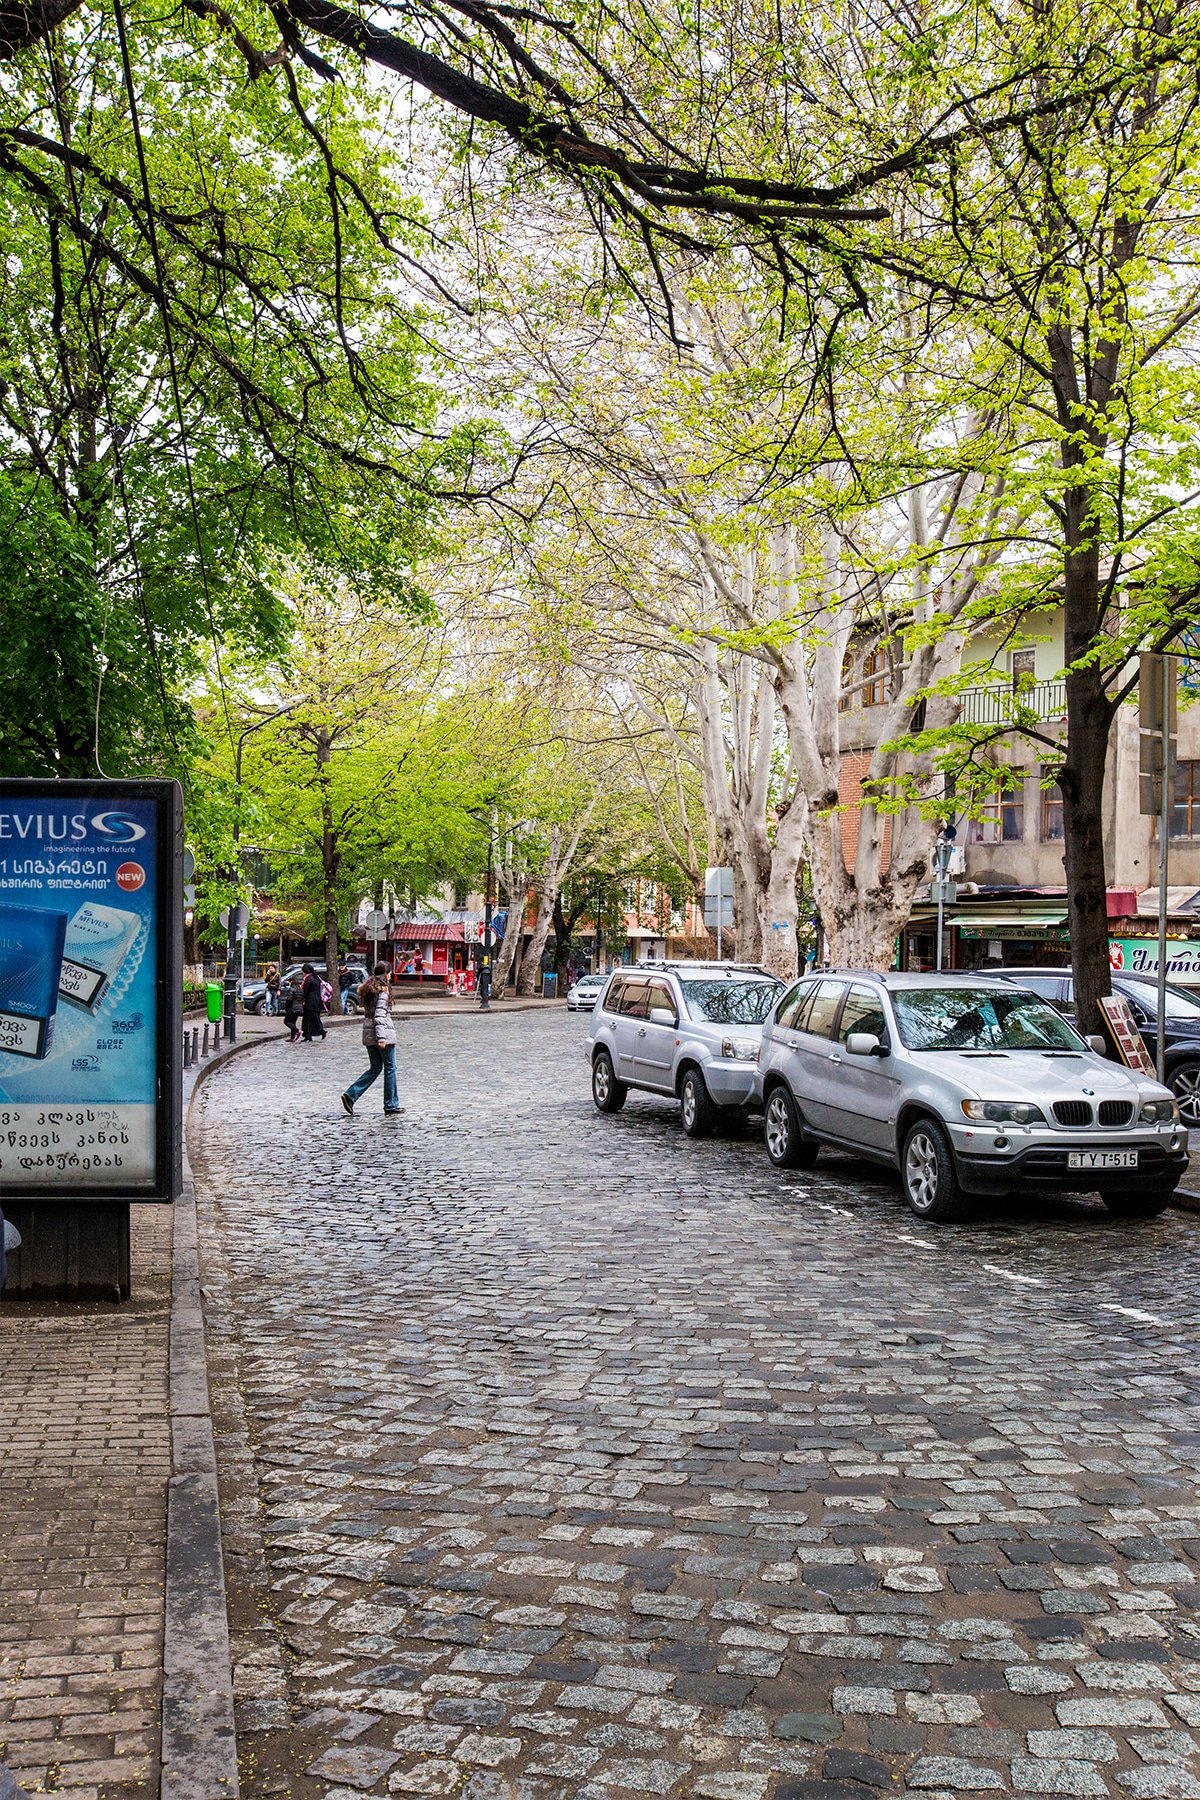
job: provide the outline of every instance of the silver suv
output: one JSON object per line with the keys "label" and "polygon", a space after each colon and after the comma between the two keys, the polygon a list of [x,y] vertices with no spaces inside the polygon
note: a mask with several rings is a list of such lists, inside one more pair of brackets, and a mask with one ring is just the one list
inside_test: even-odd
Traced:
{"label": "silver suv", "polygon": [[808,977],[788,991],[763,1029],[758,1075],[767,1154],[777,1167],[810,1167],[825,1143],[899,1168],[907,1202],[917,1215],[934,1221],[956,1216],[967,1193],[1095,1191],[1114,1214],[1149,1217],[1165,1208],[1189,1160],[1176,1100],[1166,1088],[1098,1055],[1058,1011],[1039,996],[1005,981],[980,978],[849,972]]}
{"label": "silver suv", "polygon": [[699,961],[652,964],[614,971],[593,1010],[586,1048],[591,1065],[593,1099],[600,1112],[612,1113],[622,1108],[630,1087],[679,1097],[683,1129],[692,1137],[704,1136],[713,1128],[719,1109],[748,1108],[754,1101],[756,1064],[762,1025],[783,990],[783,983],[756,966]]}

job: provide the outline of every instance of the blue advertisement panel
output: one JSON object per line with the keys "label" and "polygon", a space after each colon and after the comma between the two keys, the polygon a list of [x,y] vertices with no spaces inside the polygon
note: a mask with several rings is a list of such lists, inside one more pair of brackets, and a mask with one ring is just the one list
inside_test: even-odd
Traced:
{"label": "blue advertisement panel", "polygon": [[0,1193],[25,1198],[173,1198],[175,1189],[178,1084],[177,843],[180,827],[178,790],[170,783],[5,782],[0,788]]}

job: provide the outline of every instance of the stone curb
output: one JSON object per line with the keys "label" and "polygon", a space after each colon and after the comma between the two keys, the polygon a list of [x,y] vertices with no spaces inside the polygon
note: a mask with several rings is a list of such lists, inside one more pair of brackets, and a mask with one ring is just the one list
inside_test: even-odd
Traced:
{"label": "stone curb", "polygon": [[184,1191],[174,1207],[169,1355],[169,1403],[173,1468],[168,1487],[160,1800],[237,1800],[239,1789],[230,1650],[215,1450],[209,1395],[194,1190],[187,1156],[186,1119],[197,1087],[212,1069],[259,1040],[251,1038],[224,1047],[184,1076]]}

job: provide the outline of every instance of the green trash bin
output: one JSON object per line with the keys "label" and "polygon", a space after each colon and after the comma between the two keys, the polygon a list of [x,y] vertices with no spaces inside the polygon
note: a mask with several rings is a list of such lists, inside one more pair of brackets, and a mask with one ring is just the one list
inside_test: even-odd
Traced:
{"label": "green trash bin", "polygon": [[222,983],[211,981],[205,984],[206,1006],[207,1017],[210,1023],[217,1023],[222,1019],[223,993]]}

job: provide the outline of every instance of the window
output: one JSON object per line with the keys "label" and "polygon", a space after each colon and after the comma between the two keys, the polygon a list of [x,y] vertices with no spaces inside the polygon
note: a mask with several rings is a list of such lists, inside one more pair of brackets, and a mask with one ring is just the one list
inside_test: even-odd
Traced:
{"label": "window", "polygon": [[841,689],[839,697],[838,708],[841,713],[851,709],[855,667],[853,658],[848,652],[843,661],[841,672]]}
{"label": "window", "polygon": [[972,844],[985,844],[992,845],[1000,842],[1000,812],[998,795],[990,795],[979,804],[979,816],[972,818],[969,823],[967,841]]}
{"label": "window", "polygon": [[813,986],[807,981],[802,981],[794,986],[788,993],[780,1005],[776,1014],[776,1024],[786,1028],[795,1028],[796,1022],[813,990]]}
{"label": "window", "polygon": [[612,978],[602,1003],[603,1010],[613,1013],[620,1012],[623,994],[626,983],[623,977],[617,976]]}
{"label": "window", "polygon": [[765,1022],[782,991],[781,985],[775,980],[714,978],[705,980],[684,980],[680,984],[689,1015],[694,1019],[724,1024],[750,1025]]}
{"label": "window", "polygon": [[822,980],[817,985],[802,1028],[810,1034],[827,1038],[832,1037],[834,1021],[844,986],[842,982]]}
{"label": "window", "polygon": [[1023,841],[1025,825],[1024,780],[1019,777],[1017,785],[999,796],[1000,828],[1000,841],[1007,843]]}
{"label": "window", "polygon": [[649,983],[627,981],[621,994],[620,1009],[622,1016],[646,1019],[648,1011]]}
{"label": "window", "polygon": [[1033,683],[1036,673],[1036,653],[1033,648],[1012,651],[1010,658],[1012,689],[1016,694]]}
{"label": "window", "polygon": [[838,1041],[844,1044],[850,1032],[861,1032],[870,1034],[882,1040],[886,1030],[886,1018],[879,990],[853,984],[848,991],[839,1022],[837,1034]]}
{"label": "window", "polygon": [[1176,763],[1174,786],[1174,800],[1171,822],[1171,836],[1187,838],[1200,837],[1200,762],[1183,760]]}
{"label": "window", "polygon": [[677,1020],[677,1010],[674,998],[668,987],[664,983],[654,982],[649,984],[647,991],[647,1017],[654,1008],[662,1008],[670,1012],[672,1018]]}
{"label": "window", "polygon": [[883,649],[875,649],[864,658],[862,677],[862,706],[875,706],[884,704],[886,697],[887,658]]}
{"label": "window", "polygon": [[1014,989],[1010,995],[991,990],[964,987],[904,989],[895,991],[893,1002],[901,1038],[907,1048],[920,1051],[950,1051],[966,1049],[1083,1049],[1081,1040],[1059,1011],[1034,995]]}
{"label": "window", "polygon": [[[1056,781],[1052,786],[1043,786],[1041,790],[1041,829],[1040,834],[1042,842],[1061,842],[1064,836],[1063,805],[1061,791]],[[1042,769],[1043,782],[1058,773],[1052,769]]]}

